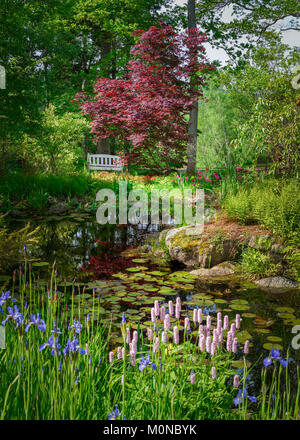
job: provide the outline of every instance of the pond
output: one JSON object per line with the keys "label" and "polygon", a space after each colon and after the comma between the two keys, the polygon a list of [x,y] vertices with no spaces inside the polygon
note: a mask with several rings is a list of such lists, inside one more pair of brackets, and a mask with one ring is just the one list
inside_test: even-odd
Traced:
{"label": "pond", "polygon": [[[96,310],[100,318],[108,321],[112,320],[112,344],[120,343],[120,322],[124,311],[132,328],[146,328],[152,325],[150,312],[156,299],[167,308],[170,300],[174,302],[179,294],[182,301],[182,320],[186,316],[191,317],[191,308],[202,308],[204,318],[210,314],[214,324],[218,312],[229,316],[229,322],[233,321],[237,313],[241,315],[241,330],[238,336],[240,344],[250,339],[250,352],[248,359],[253,367],[249,380],[254,388],[258,387],[262,361],[268,354],[272,347],[278,348],[285,353],[293,338],[292,327],[300,324],[300,316],[299,312],[300,298],[299,292],[273,293],[262,291],[253,284],[242,281],[238,278],[213,281],[201,281],[178,266],[174,266],[139,246],[147,237],[152,236],[155,242],[159,230],[158,226],[129,226],[99,225],[92,216],[74,214],[68,217],[45,219],[30,223],[32,228],[40,226],[39,241],[28,249],[37,285],[46,284],[49,279],[54,260],[56,262],[58,285],[57,294],[69,298],[73,289],[75,303],[79,301],[86,315]],[[27,222],[23,220],[15,220],[8,223],[10,230],[15,230],[24,226]],[[300,359],[299,350],[290,348],[290,355],[297,363]],[[240,360],[237,354],[236,360],[233,364],[233,368],[240,369]],[[0,274],[0,280],[5,280],[9,274]],[[192,323],[191,332],[195,331]]]}

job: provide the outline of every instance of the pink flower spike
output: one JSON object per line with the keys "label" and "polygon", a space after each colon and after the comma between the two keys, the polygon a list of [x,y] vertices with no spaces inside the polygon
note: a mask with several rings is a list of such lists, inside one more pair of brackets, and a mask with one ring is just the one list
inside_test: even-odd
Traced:
{"label": "pink flower spike", "polygon": [[198,309],[197,315],[198,323],[201,324],[202,322],[202,309]]}
{"label": "pink flower spike", "polygon": [[213,342],[211,345],[211,349],[210,353],[212,357],[215,355],[216,351],[216,342]]}
{"label": "pink flower spike", "polygon": [[135,366],[136,362],[135,355],[136,353],[133,351],[131,351],[130,354],[130,362],[132,366]]}
{"label": "pink flower spike", "polygon": [[170,329],[170,315],[168,314],[165,315],[164,324],[164,330],[166,330]]}
{"label": "pink flower spike", "polygon": [[209,315],[207,315],[206,323],[206,327],[209,331],[211,327],[211,316]]}
{"label": "pink flower spike", "polygon": [[156,321],[155,309],[153,308],[151,308],[151,321],[154,322]]}
{"label": "pink flower spike", "polygon": [[130,329],[128,328],[126,328],[126,342],[128,345],[131,341]]}
{"label": "pink flower spike", "polygon": [[214,379],[215,380],[217,376],[216,368],[213,366],[211,370],[211,375],[212,379]]}
{"label": "pink flower spike", "polygon": [[188,317],[186,317],[184,321],[184,327],[186,330],[190,330],[190,321]]}
{"label": "pink flower spike", "polygon": [[211,352],[211,338],[209,335],[206,339],[206,352],[209,353]]}
{"label": "pink flower spike", "polygon": [[238,342],[237,338],[234,338],[232,346],[232,352],[235,353],[237,352],[237,346]]}
{"label": "pink flower spike", "polygon": [[196,323],[197,321],[197,309],[193,309],[193,322]]}
{"label": "pink flower spike", "polygon": [[119,347],[117,349],[117,359],[121,359],[122,357],[122,349],[123,348]]}
{"label": "pink flower spike", "polygon": [[158,352],[159,350],[159,338],[157,335],[153,346],[153,350],[154,352]]}
{"label": "pink flower spike", "polygon": [[233,384],[234,388],[238,388],[239,386],[239,375],[235,375],[233,379]]}
{"label": "pink flower spike", "polygon": [[179,333],[177,325],[176,327],[175,325],[173,331],[174,338],[174,342],[177,346],[179,343]]}
{"label": "pink flower spike", "polygon": [[161,321],[164,321],[165,317],[165,308],[166,307],[162,306],[160,312],[160,317]]}
{"label": "pink flower spike", "polygon": [[225,315],[224,317],[224,321],[223,328],[224,330],[228,330],[229,328],[229,320],[228,315]]}
{"label": "pink flower spike", "polygon": [[174,308],[173,303],[171,300],[168,302],[169,312],[170,316],[173,316],[174,312]]}
{"label": "pink flower spike", "polygon": [[245,341],[244,350],[244,354],[249,354],[249,340],[247,340]]}
{"label": "pink flower spike", "polygon": [[239,314],[236,314],[236,321],[235,326],[236,324],[236,329],[240,329],[240,325],[241,319]]}
{"label": "pink flower spike", "polygon": [[153,339],[153,330],[148,328],[147,329],[147,333],[149,341],[152,341]]}
{"label": "pink flower spike", "polygon": [[205,350],[206,341],[205,340],[205,335],[202,334],[200,337],[199,342],[199,346],[201,351],[204,352]]}
{"label": "pink flower spike", "polygon": [[114,359],[114,353],[111,351],[109,354],[109,362],[112,363]]}
{"label": "pink flower spike", "polygon": [[193,371],[190,375],[190,381],[192,385],[194,385],[196,380],[196,376],[194,372]]}

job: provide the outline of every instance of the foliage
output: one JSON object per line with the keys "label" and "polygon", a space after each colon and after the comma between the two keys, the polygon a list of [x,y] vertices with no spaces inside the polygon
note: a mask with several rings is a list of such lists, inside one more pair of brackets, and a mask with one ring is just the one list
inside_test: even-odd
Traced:
{"label": "foliage", "polygon": [[73,171],[76,162],[85,160],[81,144],[84,136],[89,131],[89,124],[85,119],[76,117],[74,113],[65,113],[61,116],[56,115],[54,106],[50,105],[44,112],[39,132],[35,137],[24,135],[22,150],[22,157],[24,161],[30,167],[39,171],[49,173],[59,173]]}
{"label": "foliage", "polygon": [[226,197],[224,203],[225,210],[229,218],[236,219],[245,224],[250,223],[257,222],[269,229],[276,235],[283,238],[293,240],[298,247],[300,243],[300,202],[299,181],[291,179],[287,180],[283,179],[279,180],[269,178],[246,187],[241,187],[236,194],[230,192]]}
{"label": "foliage", "polygon": [[37,241],[37,233],[39,228],[30,231],[30,224],[27,224],[25,227],[13,232],[9,232],[7,228],[4,223],[4,217],[0,215],[0,269],[1,271],[9,269],[11,267],[16,267],[20,262],[24,260],[24,256],[23,251],[24,245]]}
{"label": "foliage", "polygon": [[284,170],[291,173],[297,170],[299,161],[298,144],[299,131],[298,126],[297,90],[292,88],[293,69],[299,62],[299,53],[271,38],[264,47],[258,46],[250,52],[242,67],[237,68],[230,64],[211,75],[208,83],[210,87],[204,90],[204,96],[210,101],[200,103],[200,112],[198,146],[198,166],[218,167],[230,169],[239,166],[249,167],[261,163],[270,165],[274,171]]}
{"label": "foliage", "polygon": [[300,282],[300,253],[299,249],[295,249],[295,246],[290,245],[292,246],[288,246],[285,250],[285,257],[288,262],[288,267],[285,272],[287,276],[294,279],[298,282]]}
{"label": "foliage", "polygon": [[76,100],[80,103],[83,113],[91,118],[92,130],[97,140],[111,136],[124,143],[132,141],[132,149],[123,153],[131,163],[149,165],[155,169],[169,168],[169,162],[182,163],[182,150],[186,144],[188,123],[186,118],[192,106],[196,96],[201,96],[201,87],[195,92],[191,87],[188,80],[191,76],[195,77],[194,81],[199,87],[204,80],[198,73],[208,66],[202,54],[200,60],[197,54],[204,51],[202,44],[206,38],[195,29],[187,33],[176,34],[172,27],[163,24],[160,28],[153,26],[147,31],[136,31],[135,35],[139,37],[137,44],[132,48],[131,53],[134,58],[127,63],[128,79],[123,80],[100,78],[95,85],[95,96],[88,96],[84,93],[77,94]]}
{"label": "foliage", "polygon": [[242,252],[241,259],[240,268],[245,272],[251,276],[256,277],[266,277],[271,276],[276,274],[279,266],[272,263],[270,256],[263,253],[258,250],[248,247]]}
{"label": "foliage", "polygon": [[267,162],[273,171],[294,172],[298,170],[300,161],[298,139],[299,141],[299,113],[296,104],[297,95],[295,90],[291,87],[291,77],[284,77],[283,76],[272,80],[269,84],[269,96],[257,100],[250,118],[243,125],[235,142],[235,150],[251,151],[257,158],[265,156]]}
{"label": "foliage", "polygon": [[[92,85],[99,74],[114,77],[123,75],[125,65],[129,58],[130,46],[135,42],[131,32],[139,27],[147,28],[161,16],[161,7],[169,5],[169,0],[119,0],[115,2],[108,0],[52,0],[50,9],[48,1],[1,0],[0,13],[1,28],[0,33],[0,65],[6,69],[7,85],[6,89],[0,91],[0,169],[20,167],[23,153],[20,147],[24,134],[35,139],[37,132],[44,140],[46,135],[41,134],[41,122],[45,110],[51,104],[57,108],[59,115],[73,113],[80,117],[79,108],[70,102],[78,90],[92,90]],[[168,16],[167,10],[162,16]]]}
{"label": "foliage", "polygon": [[[282,35],[284,31],[299,30],[299,25],[297,21],[299,17],[297,6],[297,0],[228,0],[224,1],[220,0],[215,1],[207,0],[196,0],[197,23],[201,23],[203,30],[207,33],[209,43],[215,48],[221,48],[225,51],[231,62],[235,62],[237,66],[242,66],[245,53],[250,49],[260,44],[265,46],[265,41],[272,37],[277,37]],[[183,26],[186,27],[186,15],[185,11],[186,5],[174,7]]]}

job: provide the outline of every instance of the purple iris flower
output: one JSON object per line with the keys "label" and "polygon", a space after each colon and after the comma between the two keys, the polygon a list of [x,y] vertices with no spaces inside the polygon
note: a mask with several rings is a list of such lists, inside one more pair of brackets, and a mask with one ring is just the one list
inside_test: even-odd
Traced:
{"label": "purple iris flower", "polygon": [[58,334],[62,334],[62,333],[58,327],[57,328],[57,323],[55,319],[54,326],[53,330],[51,330],[51,333]]}
{"label": "purple iris flower", "polygon": [[52,334],[46,343],[42,344],[42,345],[39,350],[40,351],[44,350],[48,346],[51,350],[52,357],[53,355],[54,357],[56,350],[60,356],[60,350],[61,346],[58,342],[59,336],[55,339],[53,334]]}
{"label": "purple iris flower", "polygon": [[6,303],[8,299],[11,299],[14,303],[16,300],[17,299],[13,299],[10,294],[10,291],[6,291],[8,292],[2,292],[2,294],[0,298],[0,306],[2,306]]}
{"label": "purple iris flower", "polygon": [[36,316],[32,314],[30,314],[30,322],[26,325],[25,330],[26,334],[28,332],[30,327],[33,325],[34,325],[41,331],[45,331],[46,329],[46,325],[43,319],[40,318],[40,314],[37,314]]}
{"label": "purple iris flower", "polygon": [[[111,412],[108,416],[108,420],[116,420],[117,418],[122,416],[122,415],[119,411],[117,406],[116,404],[116,408],[114,412],[111,408]],[[126,417],[124,417],[124,420],[126,420]]]}
{"label": "purple iris flower", "polygon": [[281,362],[280,363],[283,367],[287,367],[288,363],[288,361],[283,358],[282,357],[280,353],[279,349],[276,349],[272,348],[268,357],[263,360],[263,364],[265,368],[266,368],[273,363],[274,363],[277,361]]}
{"label": "purple iris flower", "polygon": [[69,355],[71,357],[75,354],[79,352],[81,354],[86,354],[86,352],[84,349],[80,348],[79,342],[77,337],[76,336],[72,342],[69,338],[67,341],[66,345],[63,349],[63,354],[64,358]]}
{"label": "purple iris flower", "polygon": [[248,398],[251,401],[256,403],[257,401],[256,397],[255,396],[251,396],[248,394],[247,387],[246,387],[243,394],[242,390],[239,390],[237,395],[234,400],[235,407],[236,406],[237,406],[241,403],[242,403],[244,398]]}
{"label": "purple iris flower", "polygon": [[154,362],[153,364],[150,360],[150,354],[148,353],[145,359],[144,355],[139,361],[139,370],[142,372],[146,367],[151,366],[153,370],[157,370],[155,369],[157,368]]}
{"label": "purple iris flower", "polygon": [[123,312],[122,317],[121,326],[123,326],[126,322],[125,312]]}
{"label": "purple iris flower", "polygon": [[9,319],[11,319],[15,321],[16,325],[15,329],[16,329],[20,327],[25,323],[25,319],[23,315],[20,312],[17,306],[14,306],[14,308],[10,307],[8,307],[8,313],[5,320],[2,323],[3,327]]}
{"label": "purple iris flower", "polygon": [[74,320],[73,323],[73,325],[69,326],[69,329],[73,328],[75,329],[75,333],[80,334],[82,327],[82,326],[79,322],[79,321]]}

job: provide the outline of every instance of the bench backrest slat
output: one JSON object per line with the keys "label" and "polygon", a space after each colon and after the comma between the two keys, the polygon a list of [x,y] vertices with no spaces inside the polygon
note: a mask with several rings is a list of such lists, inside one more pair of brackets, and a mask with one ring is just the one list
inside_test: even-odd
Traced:
{"label": "bench backrest slat", "polygon": [[99,154],[88,154],[87,157],[88,168],[94,170],[108,170],[123,171],[123,166],[121,163],[120,157],[115,155]]}

